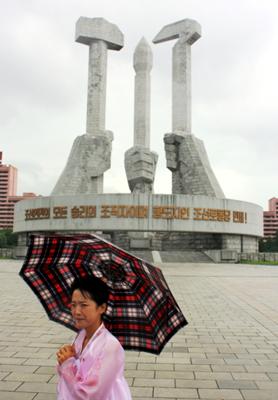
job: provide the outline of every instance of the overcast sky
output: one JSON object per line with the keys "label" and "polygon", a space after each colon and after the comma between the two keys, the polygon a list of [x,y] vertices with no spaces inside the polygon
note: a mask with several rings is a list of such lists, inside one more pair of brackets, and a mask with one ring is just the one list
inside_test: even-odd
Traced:
{"label": "overcast sky", "polygon": [[164,25],[186,18],[196,19],[202,25],[202,37],[192,47],[192,131],[199,138],[203,140],[214,172],[227,198],[254,202],[266,209],[268,198],[278,197],[277,178],[278,120],[278,0],[162,0],[158,2],[142,0],[0,0],[1,7],[0,14],[0,148],[4,153],[4,163],[15,165],[19,169],[18,184],[18,195],[25,191],[45,195],[49,195],[64,167],[75,137],[85,133],[86,118],[88,47],[74,42],[75,24],[79,16],[102,17],[118,26],[125,36],[125,47],[120,51],[109,51],[108,59],[106,128],[114,132],[112,156],[112,168],[105,173],[105,192],[129,192],[124,166],[124,152],[133,145],[133,120],[134,74],[132,62],[133,51],[143,35],[152,46],[154,61],[152,72],[151,121],[151,149],[159,154],[155,183],[155,193],[171,193],[171,173],[166,167],[163,139],[164,134],[171,132],[171,57],[174,41],[153,45],[151,41]]}

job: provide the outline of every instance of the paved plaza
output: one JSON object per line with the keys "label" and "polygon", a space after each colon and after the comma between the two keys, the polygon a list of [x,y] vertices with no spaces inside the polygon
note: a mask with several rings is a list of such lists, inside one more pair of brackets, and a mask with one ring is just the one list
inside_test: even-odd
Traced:
{"label": "paved plaza", "polygon": [[[145,353],[126,352],[126,376],[132,391],[133,400],[166,400],[189,399],[216,400],[278,400],[278,267],[217,264],[175,264],[165,263],[161,266],[171,289],[189,322],[188,326],[175,335],[159,357]],[[18,275],[21,261],[0,260],[0,295],[1,299],[0,324],[0,400],[56,400],[55,352],[59,346],[70,341],[74,335],[71,331],[48,320],[42,307],[28,287]]]}

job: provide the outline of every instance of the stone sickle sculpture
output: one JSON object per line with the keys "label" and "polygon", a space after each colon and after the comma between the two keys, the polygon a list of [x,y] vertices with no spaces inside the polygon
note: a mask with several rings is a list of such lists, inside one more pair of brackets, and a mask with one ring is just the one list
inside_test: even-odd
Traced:
{"label": "stone sickle sculpture", "polygon": [[172,63],[172,133],[165,135],[164,139],[167,163],[167,167],[172,171],[172,193],[176,193],[194,195],[205,195],[215,197],[224,198],[224,194],[211,168],[203,142],[192,134],[191,127],[191,45],[197,41],[201,36],[201,28],[198,22],[190,19],[185,19],[174,23],[170,24],[161,29],[153,40],[154,43],[159,43],[170,40],[179,39],[173,48]]}
{"label": "stone sickle sculpture", "polygon": [[120,50],[123,46],[124,40],[123,35],[116,25],[110,23],[102,18],[94,18],[80,17],[76,24],[76,41],[89,46],[89,60],[88,83],[87,106],[87,115],[86,134],[78,136],[75,140],[65,168],[52,192],[52,195],[65,195],[78,194],[103,193],[103,173],[110,168],[111,152],[113,136],[112,132],[105,130],[106,85],[107,55],[107,50]]}

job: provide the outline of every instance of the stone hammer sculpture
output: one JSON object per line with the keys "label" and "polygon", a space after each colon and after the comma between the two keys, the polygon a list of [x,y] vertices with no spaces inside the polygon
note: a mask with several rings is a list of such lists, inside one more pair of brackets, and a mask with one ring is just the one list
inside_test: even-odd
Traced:
{"label": "stone hammer sculpture", "polygon": [[87,103],[87,112],[86,135],[78,136],[75,140],[65,168],[54,189],[52,195],[86,194],[103,192],[103,173],[110,168],[111,160],[111,152],[113,136],[112,132],[105,129],[106,87],[107,57],[107,52],[109,49],[114,50],[120,50],[123,46],[124,39],[122,33],[116,25],[110,23],[102,18],[94,18],[80,17],[76,24],[76,31],[75,40],[80,43],[85,44],[89,46],[89,63],[88,80]]}

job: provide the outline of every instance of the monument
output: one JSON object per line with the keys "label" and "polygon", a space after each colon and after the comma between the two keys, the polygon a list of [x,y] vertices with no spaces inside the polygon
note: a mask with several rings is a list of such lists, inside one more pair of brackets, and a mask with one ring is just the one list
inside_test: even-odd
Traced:
{"label": "monument", "polygon": [[202,251],[216,261],[233,261],[239,252],[258,252],[258,240],[263,234],[263,210],[258,205],[237,200],[226,199],[211,167],[203,142],[192,133],[191,122],[191,45],[201,37],[201,27],[197,21],[186,19],[167,25],[154,37],[154,44],[177,39],[173,48],[172,79],[172,131],[164,136],[167,167],[172,172],[172,194],[153,194],[153,186],[158,155],[150,149],[150,121],[152,50],[146,39],[142,38],[135,49],[133,63],[135,71],[134,108],[134,137],[133,146],[125,152],[125,169],[131,193],[103,193],[104,172],[110,168],[113,134],[105,128],[107,50],[120,50],[124,44],[123,34],[118,27],[102,18],[80,17],[76,25],[76,42],[89,45],[89,59],[86,133],[75,139],[67,163],[50,196],[19,202],[15,208],[14,232],[19,232],[22,246],[18,248],[18,256],[23,255],[26,248],[26,237],[33,232],[97,232],[128,251],[148,250],[154,253],[168,251]]}

